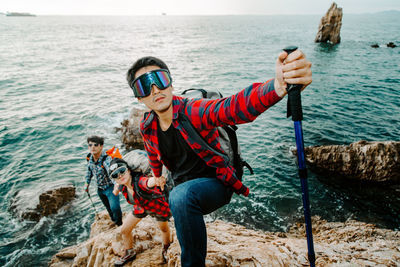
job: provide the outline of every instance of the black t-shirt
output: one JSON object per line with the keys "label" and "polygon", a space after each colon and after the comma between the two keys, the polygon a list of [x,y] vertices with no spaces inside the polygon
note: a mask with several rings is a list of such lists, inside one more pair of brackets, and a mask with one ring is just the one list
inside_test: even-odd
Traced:
{"label": "black t-shirt", "polygon": [[163,161],[165,161],[170,169],[173,180],[174,180],[175,186],[189,180],[202,177],[216,177],[216,169],[208,166],[203,159],[202,159],[191,149],[177,129],[175,129],[171,123],[169,128],[164,132],[158,124],[158,134],[159,146]]}

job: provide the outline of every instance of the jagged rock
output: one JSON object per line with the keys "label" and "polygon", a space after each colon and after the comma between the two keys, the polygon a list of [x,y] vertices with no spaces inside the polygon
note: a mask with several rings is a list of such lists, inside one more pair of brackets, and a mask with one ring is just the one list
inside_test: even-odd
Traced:
{"label": "jagged rock", "polygon": [[315,39],[315,42],[329,42],[333,44],[340,43],[340,31],[342,23],[342,14],[343,16],[342,8],[338,8],[336,3],[334,1],[331,6],[327,12],[323,18],[322,16],[319,26],[318,32]]}
{"label": "jagged rock", "polygon": [[393,48],[398,47],[392,42],[390,42],[385,45],[388,47]]}
{"label": "jagged rock", "polygon": [[11,201],[10,210],[16,214],[19,218],[27,220],[38,221],[44,216],[48,216],[57,213],[59,209],[65,205],[68,202],[75,198],[75,187],[72,185],[58,185],[42,193],[31,190],[21,190],[16,193]]}
{"label": "jagged rock", "polygon": [[375,44],[371,45],[372,48],[379,48],[379,46],[376,42]]}
{"label": "jagged rock", "polygon": [[319,172],[330,174],[349,179],[376,182],[400,183],[400,142],[391,141],[381,142],[376,142],[358,141],[347,146],[343,145],[315,146],[305,148],[306,161],[310,167]]}
{"label": "jagged rock", "polygon": [[133,148],[144,149],[144,144],[142,138],[140,134],[139,127],[140,121],[146,111],[145,109],[139,106],[134,106],[132,109],[128,119],[124,119],[121,123],[122,128],[116,128],[116,132],[121,132],[121,140],[128,150]]}
{"label": "jagged rock", "polygon": [[[304,266],[308,265],[307,256],[307,249],[304,225],[300,223],[296,224],[286,233],[275,233],[250,230],[235,224],[217,220],[207,224],[208,242],[208,248],[206,266]],[[351,220],[344,223],[328,222],[317,217],[313,217],[313,234],[316,257],[316,266],[397,266],[400,261],[400,232],[386,229],[380,229],[373,225]],[[93,223],[89,240],[75,246],[66,248],[54,255],[49,265],[53,267],[58,266],[112,266],[118,254],[122,252],[120,229],[111,223],[105,211],[96,216],[96,221]],[[180,248],[176,238],[172,221],[170,225],[175,240],[168,251],[169,263],[163,265],[161,258],[161,236],[155,221],[149,217],[145,217],[132,232],[134,239],[134,248],[138,254],[136,260],[125,265],[126,266],[180,266]],[[69,258],[76,254],[73,259]]]}
{"label": "jagged rock", "polygon": [[[136,149],[129,152],[123,156],[123,158],[134,171],[140,172],[146,175],[150,175],[151,177],[151,171],[150,164],[147,155],[147,153],[143,150]],[[162,169],[162,174],[164,177],[168,177],[168,171],[164,165]]]}
{"label": "jagged rock", "polygon": [[140,172],[145,174],[149,174],[151,171],[149,161],[147,155],[147,153],[143,150],[136,149],[136,150],[131,151],[124,155],[123,158],[134,171]]}

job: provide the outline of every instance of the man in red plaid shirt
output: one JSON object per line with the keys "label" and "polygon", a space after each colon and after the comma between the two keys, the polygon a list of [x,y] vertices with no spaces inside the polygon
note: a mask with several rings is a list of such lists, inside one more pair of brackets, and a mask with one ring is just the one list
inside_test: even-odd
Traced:
{"label": "man in red plaid shirt", "polygon": [[285,51],[279,54],[276,64],[276,77],[264,83],[254,83],[236,94],[226,98],[213,100],[207,99],[190,99],[173,95],[172,79],[166,64],[159,59],[152,57],[145,57],[136,61],[128,71],[127,76],[128,82],[139,102],[145,104],[151,111],[145,114],[140,125],[140,129],[153,173],[156,178],[156,183],[163,191],[166,180],[162,175],[162,165],[166,166],[171,173],[175,186],[169,195],[169,203],[174,219],[177,236],[181,247],[181,266],[205,266],[205,261],[207,249],[207,235],[203,216],[216,210],[229,202],[233,192],[247,196],[250,190],[236,177],[235,170],[229,163],[229,158],[221,147],[216,126],[240,124],[253,121],[262,113],[279,101],[287,94],[286,89],[287,83],[303,85],[303,89],[312,82],[311,64],[299,49],[288,55]]}

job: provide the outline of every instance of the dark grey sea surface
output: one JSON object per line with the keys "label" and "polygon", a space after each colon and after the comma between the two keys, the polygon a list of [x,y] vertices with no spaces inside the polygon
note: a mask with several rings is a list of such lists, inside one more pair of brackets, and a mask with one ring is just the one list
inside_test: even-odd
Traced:
{"label": "dark grey sea surface", "polygon": [[[137,58],[148,55],[160,57],[169,65],[174,81],[175,94],[192,87],[219,90],[226,96],[234,93],[254,82],[261,82],[274,77],[275,61],[282,48],[293,44],[299,46],[313,63],[313,83],[302,93],[304,116],[303,126],[305,145],[348,144],[362,139],[373,141],[399,140],[400,124],[400,48],[387,48],[385,44],[391,41],[400,44],[400,15],[396,13],[353,15],[343,14],[342,43],[335,46],[313,43],[321,16],[194,16],[113,17],[77,16],[0,17],[0,266],[46,266],[51,256],[61,249],[88,239],[94,212],[83,189],[87,148],[85,136],[95,133],[106,137],[105,147],[122,144],[115,129],[137,103],[125,80],[125,72]],[[300,186],[295,159],[290,152],[295,145],[292,121],[286,118],[286,100],[282,100],[252,123],[239,126],[238,134],[244,158],[254,167],[255,175],[245,175],[244,182],[250,187],[251,193],[247,198],[235,196],[230,204],[207,217],[208,221],[217,218],[268,231],[285,231],[290,224],[302,218],[302,206]],[[393,190],[367,185],[341,185],[332,177],[324,177],[309,171],[311,213],[329,221],[344,221],[350,218],[393,229],[400,229],[400,196]],[[18,191],[38,192],[46,184],[71,182],[77,187],[77,199],[55,216],[44,218],[38,223],[19,221],[9,210],[10,202]],[[103,208],[92,183],[91,192],[98,210]],[[129,207],[121,197],[124,211],[130,211]],[[369,46],[377,42],[382,47],[375,49]]]}

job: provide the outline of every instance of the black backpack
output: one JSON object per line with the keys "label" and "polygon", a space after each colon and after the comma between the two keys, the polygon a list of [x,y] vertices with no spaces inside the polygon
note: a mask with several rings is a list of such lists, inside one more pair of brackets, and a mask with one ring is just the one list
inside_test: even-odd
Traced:
{"label": "black backpack", "polygon": [[[237,126],[233,125],[226,125],[228,126],[218,127],[217,128],[220,138],[220,143],[222,148],[228,156],[230,161],[230,165],[234,167],[236,171],[236,175],[239,180],[242,181],[243,171],[244,167],[247,167],[251,174],[254,174],[253,170],[247,162],[242,159],[239,145],[236,133]],[[194,89],[193,88],[185,90],[185,91],[181,94],[191,98],[200,98],[217,99],[223,97],[220,92],[208,91],[204,89]]]}

